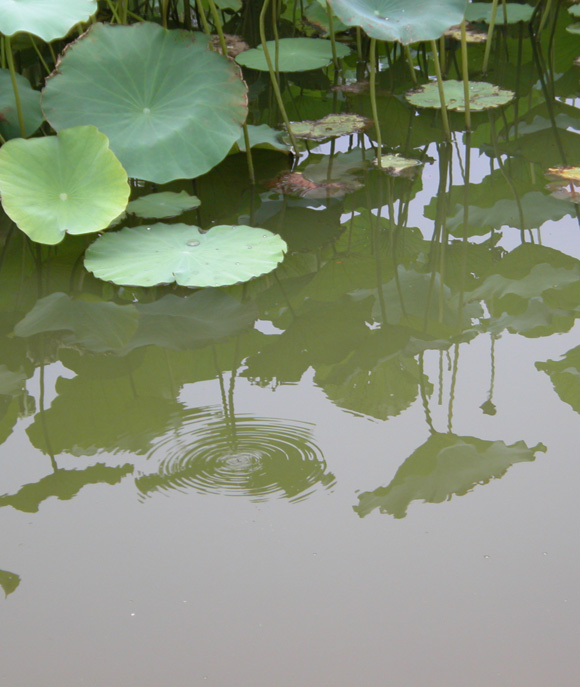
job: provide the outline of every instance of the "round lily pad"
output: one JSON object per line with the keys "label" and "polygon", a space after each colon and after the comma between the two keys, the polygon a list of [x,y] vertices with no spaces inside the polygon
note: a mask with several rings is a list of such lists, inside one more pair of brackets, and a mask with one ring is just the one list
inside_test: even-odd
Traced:
{"label": "round lily pad", "polygon": [[146,286],[176,282],[180,285],[192,287],[223,286],[243,282],[271,271],[282,261],[287,247],[285,242],[277,235],[263,229],[246,226],[217,226],[204,233],[198,227],[181,224],[170,225],[158,223],[150,226],[142,226],[135,228],[124,228],[119,232],[105,234],[97,239],[86,252],[85,267],[101,279],[123,285]]}
{"label": "round lily pad", "polygon": [[200,207],[201,201],[195,196],[190,196],[185,190],[178,193],[172,192],[161,192],[145,195],[138,198],[128,204],[126,212],[144,218],[154,218],[156,219],[174,217],[179,215],[186,211]]}
{"label": "round lily pad", "polygon": [[[280,72],[298,72],[322,68],[329,65],[333,58],[331,41],[322,39],[302,38],[285,38],[278,41],[278,68]],[[245,67],[260,71],[268,71],[268,66],[263,48],[261,45],[256,48],[244,52],[236,57],[237,63]],[[276,45],[275,41],[268,41],[266,45],[273,64],[275,66]],[[339,42],[336,46],[338,58],[346,57],[350,52],[349,48]]]}
{"label": "round lily pad", "polygon": [[[405,158],[397,154],[387,154],[382,156],[380,169],[391,176],[409,176],[415,173],[422,163],[418,160],[415,159]],[[373,162],[375,166],[379,166],[376,157]]]}
{"label": "round lily pad", "polygon": [[[480,2],[472,2],[467,5],[465,16],[466,20],[474,22],[482,22],[490,25],[492,10],[492,3]],[[529,22],[532,16],[534,9],[531,5],[515,3],[506,3],[507,24],[512,24],[520,22]],[[495,23],[501,25],[505,23],[505,18],[503,6],[498,6],[496,14]]]}
{"label": "round lily pad", "polygon": [[[0,69],[0,133],[5,140],[21,136],[13,88],[9,71],[5,69]],[[40,93],[32,88],[28,80],[20,74],[16,74],[16,80],[20,97],[26,135],[32,135],[39,127],[44,120],[40,106]]]}
{"label": "round lily pad", "polygon": [[580,203],[580,167],[575,167],[568,166],[564,167],[558,167],[550,168],[546,171],[546,175],[551,181],[547,187],[551,192],[554,197],[571,201],[575,203]]}
{"label": "round lily pad", "polygon": [[0,148],[0,191],[3,207],[7,214],[32,240],[46,244],[58,244],[66,234],[81,234],[95,232],[107,227],[126,207],[130,191],[126,172],[109,147],[107,137],[94,127],[86,126],[64,130],[53,136],[31,139],[13,139]]}
{"label": "round lily pad", "polygon": [[570,33],[575,35],[580,34],[580,22],[576,22],[576,23],[569,25],[566,27],[566,31]]}
{"label": "round lily pad", "polygon": [[464,17],[466,0],[329,0],[332,8],[341,21],[348,26],[360,26],[368,36],[385,41],[395,41],[406,44],[437,39],[449,28],[460,23]]}
{"label": "round lily pad", "polygon": [[372,125],[372,121],[361,115],[346,113],[344,114],[330,114],[319,120],[315,121],[290,122],[292,133],[298,138],[313,140],[317,141],[356,133],[360,133]]}
{"label": "round lily pad", "polygon": [[[469,81],[470,98],[469,102],[471,111],[486,110],[502,106],[508,103],[515,97],[513,92],[486,82],[473,82]],[[437,83],[431,82],[407,93],[405,97],[410,104],[422,108],[441,108],[441,103]],[[463,112],[465,108],[464,85],[462,81],[454,80],[448,80],[443,83],[446,104],[448,109]]]}
{"label": "round lily pad", "polygon": [[97,0],[0,0],[0,33],[10,37],[18,32],[26,32],[37,36],[47,42],[64,37],[78,22],[86,22],[97,10]]}
{"label": "round lily pad", "polygon": [[230,60],[208,49],[208,40],[203,34],[165,29],[151,22],[127,26],[93,25],[87,33],[68,48],[58,65],[56,74],[49,79],[43,92],[42,105],[47,119],[56,130],[83,124],[94,124],[109,137],[111,148],[119,158],[130,176],[160,183],[179,178],[191,178],[206,173],[225,157],[239,137],[247,112],[247,87],[241,78],[239,68]]}
{"label": "round lily pad", "polygon": [[[478,30],[474,24],[466,23],[466,42],[475,44],[487,42],[488,35],[487,32]],[[450,38],[459,42],[462,40],[461,33],[461,25],[457,25],[449,28],[444,34],[446,38]]]}

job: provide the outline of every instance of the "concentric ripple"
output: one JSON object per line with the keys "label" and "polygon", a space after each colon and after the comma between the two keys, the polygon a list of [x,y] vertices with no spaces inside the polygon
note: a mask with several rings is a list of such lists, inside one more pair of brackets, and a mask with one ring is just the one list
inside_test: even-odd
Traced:
{"label": "concentric ripple", "polygon": [[149,459],[161,459],[157,473],[139,476],[135,481],[141,493],[147,495],[155,491],[179,490],[184,491],[191,489],[205,493],[245,496],[257,501],[283,497],[295,502],[304,499],[320,488],[330,488],[335,482],[334,476],[328,472],[323,456],[312,440],[311,425],[294,421],[271,418],[258,418],[246,415],[225,418],[220,410],[206,408],[185,418],[179,429],[163,437],[155,446],[149,455]]}

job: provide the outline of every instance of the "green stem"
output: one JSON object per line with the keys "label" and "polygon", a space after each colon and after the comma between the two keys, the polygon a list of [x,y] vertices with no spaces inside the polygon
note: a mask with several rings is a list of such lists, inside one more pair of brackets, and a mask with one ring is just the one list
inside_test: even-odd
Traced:
{"label": "green stem", "polygon": [[539,36],[544,28],[550,12],[551,6],[551,1],[553,0],[547,0],[546,7],[545,5],[544,11],[541,18],[537,34]]}
{"label": "green stem", "polygon": [[376,100],[376,39],[371,37],[370,44],[370,54],[369,58],[370,66],[370,97],[372,114],[376,132],[377,144],[377,164],[380,169],[382,166],[382,138]]}
{"label": "green stem", "polygon": [[329,31],[331,43],[333,62],[336,70],[338,71],[340,67],[338,60],[337,52],[336,47],[336,42],[334,28],[333,14],[332,9],[330,5],[329,0],[326,0],[326,6],[328,18],[329,26]]}
{"label": "green stem", "polygon": [[482,69],[483,74],[486,74],[488,65],[491,49],[492,38],[496,20],[497,9],[498,5],[498,0],[493,0],[491,14],[490,23],[487,38]]}
{"label": "green stem", "polygon": [[249,135],[249,134],[246,122],[243,125],[243,132],[246,151],[246,156],[248,168],[248,172],[250,179],[251,184],[254,185],[255,183],[255,175]]}
{"label": "green stem", "polygon": [[28,33],[30,41],[37,55],[47,74],[48,74],[52,73],[47,64],[43,58],[41,53],[32,35]]}
{"label": "green stem", "polygon": [[112,1],[113,0],[106,0],[108,6],[114,19],[117,24],[121,24],[122,22],[115,5]]}
{"label": "green stem", "polygon": [[9,36],[5,36],[5,51],[12,84],[17,112],[20,131],[22,138],[26,138],[26,134],[23,116],[21,101],[16,78],[16,73],[13,59],[11,43],[11,39]]}
{"label": "green stem", "polygon": [[268,48],[266,44],[265,25],[265,16],[270,0],[264,0],[264,2],[259,17],[259,32],[264,54],[268,67],[273,89],[281,115],[288,132],[293,148],[298,151],[297,142],[291,128],[289,119],[286,112],[277,80]]}
{"label": "green stem", "polygon": [[163,27],[167,29],[167,24],[168,4],[168,0],[162,0],[161,2],[162,18],[162,23]]}
{"label": "green stem", "polygon": [[465,121],[467,130],[471,131],[470,101],[469,80],[467,47],[466,30],[466,23],[464,18],[461,24],[461,45],[462,67],[462,72],[464,87],[465,113]]}
{"label": "green stem", "polygon": [[214,23],[215,28],[219,38],[223,56],[227,58],[228,57],[227,46],[221,22],[217,8],[215,4],[214,0],[208,0],[210,10]]}
{"label": "green stem", "polygon": [[409,67],[412,80],[414,85],[417,85],[417,80],[416,73],[414,67],[412,56],[409,45],[404,45],[404,51]]}
{"label": "green stem", "polygon": [[448,141],[450,141],[451,137],[448,118],[442,75],[438,55],[437,46],[435,40],[431,40],[431,48],[437,79],[441,108],[442,121],[444,132]]}
{"label": "green stem", "polygon": [[211,30],[208,23],[204,8],[201,0],[196,0],[196,4],[203,31],[208,37],[211,37]]}

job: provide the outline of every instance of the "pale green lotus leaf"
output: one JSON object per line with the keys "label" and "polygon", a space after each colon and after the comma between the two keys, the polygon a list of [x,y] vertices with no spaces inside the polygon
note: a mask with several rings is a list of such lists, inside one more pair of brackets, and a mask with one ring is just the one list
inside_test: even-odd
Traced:
{"label": "pale green lotus leaf", "polygon": [[208,39],[200,33],[167,30],[155,24],[141,23],[130,26],[93,25],[86,34],[68,48],[59,63],[56,74],[49,79],[43,92],[42,105],[47,119],[56,130],[82,124],[93,124],[109,137],[112,149],[119,158],[130,176],[160,183],[179,178],[191,178],[206,173],[224,159],[240,135],[247,112],[247,88],[240,76],[239,68],[230,60],[208,49]]}
{"label": "pale green lotus leaf", "polygon": [[580,22],[579,22],[566,26],[566,31],[572,34],[576,35],[580,34]]}
{"label": "pale green lotus leaf", "polygon": [[[0,135],[6,140],[22,136],[21,134],[13,89],[9,71],[5,69],[0,69]],[[34,134],[41,124],[44,118],[40,106],[40,93],[32,88],[28,80],[20,74],[16,74],[16,79],[22,110],[26,136]]]}
{"label": "pale green lotus leaf", "polygon": [[[405,158],[397,154],[387,154],[381,156],[381,160],[380,169],[391,176],[407,176],[412,175],[417,172],[422,163],[421,161],[415,159]],[[372,161],[375,166],[379,167],[378,159],[376,158]]]}
{"label": "pale green lotus leaf", "polygon": [[[333,59],[331,42],[329,40],[300,37],[301,38],[283,38],[278,41],[278,60],[277,64],[279,72],[299,72],[322,68],[328,65]],[[260,71],[268,71],[268,66],[262,45],[244,52],[236,57],[237,63],[245,67]],[[273,65],[276,66],[276,41],[268,41],[266,45]],[[338,58],[346,57],[350,52],[349,48],[339,42],[336,46]]]}
{"label": "pale green lotus leaf", "polygon": [[[516,95],[511,91],[486,82],[475,82],[469,81],[469,88],[470,95],[469,102],[471,111],[486,110],[502,106],[512,101]],[[431,82],[407,93],[405,97],[410,104],[420,108],[441,108],[441,104],[437,82]],[[462,81],[454,80],[448,80],[443,82],[445,98],[447,109],[461,112],[465,111],[465,102],[464,85]]]}
{"label": "pale green lotus leaf", "polygon": [[0,364],[0,395],[11,396],[17,395],[23,391],[25,382],[27,378],[23,371],[16,372],[11,370],[4,364]]}
{"label": "pale green lotus leaf", "polygon": [[369,37],[385,41],[395,41],[405,44],[438,39],[448,28],[461,23],[463,19],[467,0],[393,0],[329,0],[334,12],[346,26],[360,26]]}
{"label": "pale green lotus leaf", "polygon": [[0,191],[2,204],[7,215],[34,241],[46,244],[58,244],[66,234],[85,234],[105,229],[126,207],[130,192],[127,175],[121,164],[110,149],[107,137],[91,125],[63,130],[56,135],[33,139],[13,139],[0,148]]}
{"label": "pale green lotus leaf", "polygon": [[550,377],[555,390],[562,401],[569,404],[573,408],[575,412],[580,413],[580,345],[570,350],[559,360],[549,360],[545,362],[537,362],[535,365],[537,369],[547,373]]}
{"label": "pale green lotus leaf", "polygon": [[97,0],[0,0],[0,32],[6,36],[11,36],[19,32],[26,32],[37,36],[47,42],[63,37],[78,23],[87,21],[97,10]]}
{"label": "pale green lotus leaf", "polygon": [[574,4],[569,7],[568,6],[568,11],[572,16],[576,17],[580,17],[580,4]]}
{"label": "pale green lotus leaf", "polygon": [[260,228],[245,226],[217,226],[204,233],[198,227],[181,224],[169,225],[160,223],[136,228],[125,228],[118,232],[103,235],[92,244],[86,252],[85,267],[99,278],[119,284],[138,286],[150,286],[175,282],[179,285],[193,287],[222,286],[243,282],[271,271],[281,262],[287,247],[285,242],[277,235]]}
{"label": "pale green lotus leaf", "polygon": [[[330,29],[326,0],[314,0],[304,7],[304,16],[308,24],[317,28],[324,36],[329,35]],[[335,33],[341,32],[349,29],[346,25],[342,23],[338,17],[333,12],[333,29]]]}
{"label": "pale green lotus leaf", "polygon": [[[248,134],[251,148],[255,148],[276,150],[282,152],[288,152],[291,148],[282,139],[284,133],[265,124],[260,125],[247,125]],[[234,146],[231,152],[246,152],[246,147],[245,140],[243,132]]]}
{"label": "pale green lotus leaf", "polygon": [[[492,3],[480,2],[473,2],[468,4],[465,14],[466,20],[474,22],[482,22],[487,24],[491,23]],[[507,17],[507,24],[512,24],[520,22],[529,22],[535,9],[530,5],[509,2],[505,5]],[[495,21],[496,25],[501,25],[505,24],[504,7],[500,1],[497,9]]]}
{"label": "pale green lotus leaf", "polygon": [[128,204],[126,212],[144,218],[154,218],[156,219],[174,217],[179,215],[186,211],[194,209],[200,206],[201,202],[196,196],[193,196],[184,191],[178,193],[166,191],[148,194],[140,197],[132,201]]}
{"label": "pale green lotus leaf", "polygon": [[3,590],[5,594],[5,597],[7,597],[16,590],[20,583],[20,576],[14,573],[8,572],[9,571],[0,570],[0,586]]}
{"label": "pale green lotus leaf", "polygon": [[320,141],[331,138],[357,133],[361,133],[372,125],[372,121],[361,115],[352,113],[345,113],[341,114],[330,114],[319,120],[313,121],[290,122],[291,130],[295,137],[309,140]]}

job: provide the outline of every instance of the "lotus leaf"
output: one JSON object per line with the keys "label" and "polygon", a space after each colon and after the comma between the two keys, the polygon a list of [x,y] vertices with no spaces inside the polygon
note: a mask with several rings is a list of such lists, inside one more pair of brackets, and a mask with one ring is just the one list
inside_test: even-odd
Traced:
{"label": "lotus leaf", "polygon": [[361,115],[355,114],[345,113],[343,114],[331,114],[317,121],[290,122],[292,132],[295,137],[317,141],[357,133],[361,133],[372,125],[372,121]]}
{"label": "lotus leaf", "polygon": [[580,34],[580,22],[577,22],[566,27],[566,31],[572,34],[576,35]]}
{"label": "lotus leaf", "polygon": [[[0,69],[0,134],[6,140],[21,136],[13,89],[9,71],[4,69]],[[27,135],[33,134],[42,123],[43,117],[40,105],[40,93],[31,88],[29,80],[19,74],[15,74],[22,110],[25,130]]]}
{"label": "lotus leaf", "polygon": [[[405,158],[397,154],[388,154],[382,156],[380,169],[392,176],[407,176],[412,175],[416,172],[418,167],[422,164],[419,160]],[[378,166],[378,160],[375,158],[374,162],[375,166]]]}
{"label": "lotus leaf", "polygon": [[119,284],[138,286],[150,286],[175,282],[183,286],[196,287],[221,286],[243,282],[271,271],[282,261],[287,244],[278,236],[266,230],[247,226],[217,226],[204,233],[198,227],[181,224],[169,225],[159,223],[135,228],[124,228],[120,232],[103,235],[90,246],[85,256],[85,267],[99,278]]}
{"label": "lotus leaf", "polygon": [[0,570],[0,586],[3,590],[6,597],[10,594],[16,590],[20,583],[20,576],[10,572],[2,570]]}
{"label": "lotus leaf", "polygon": [[[327,9],[326,0],[314,0],[304,7],[304,16],[308,24],[317,28],[321,34],[325,36],[330,33],[329,19]],[[335,16],[333,16],[333,29],[335,33],[346,30],[348,27],[344,24]]]}
{"label": "lotus leaf", "polygon": [[196,196],[192,196],[184,191],[178,193],[166,191],[154,193],[142,196],[133,201],[128,204],[126,212],[144,218],[167,218],[177,216],[186,211],[194,209],[200,206],[201,202]]}
{"label": "lotus leaf", "polygon": [[[247,127],[251,148],[259,148],[277,150],[283,152],[288,152],[290,148],[282,139],[283,133],[265,124],[260,125],[247,125]],[[232,152],[246,152],[246,147],[243,132],[239,139],[236,143]]]}
{"label": "lotus leaf", "polygon": [[42,105],[47,119],[56,130],[81,124],[94,124],[109,137],[112,149],[119,158],[130,176],[161,183],[175,179],[196,177],[210,170],[224,158],[238,139],[247,113],[246,87],[235,64],[230,60],[208,49],[208,39],[201,34],[167,30],[155,24],[143,23],[130,26],[93,25],[86,34],[68,48],[58,65],[57,72],[48,81],[43,93]]}
{"label": "lotus leaf", "polygon": [[64,37],[76,24],[87,21],[97,10],[97,0],[0,0],[0,32],[6,36],[11,36],[19,32],[26,32],[37,36],[47,42]]}
{"label": "lotus leaf", "polygon": [[[487,32],[478,30],[474,25],[468,23],[466,26],[466,42],[475,44],[480,43],[485,43],[488,37]],[[461,25],[457,25],[449,28],[444,34],[446,38],[450,38],[457,41],[461,41]]]}
{"label": "lotus leaf", "polygon": [[550,377],[556,392],[562,401],[569,404],[577,413],[580,413],[580,346],[569,350],[560,361],[550,360],[543,362],[536,362],[536,368],[548,374]]}
{"label": "lotus leaf", "polygon": [[576,17],[580,17],[580,4],[573,4],[568,8],[568,12],[573,16]]}
{"label": "lotus leaf", "polygon": [[[507,14],[507,24],[512,24],[520,22],[529,22],[535,9],[530,5],[507,2],[503,7],[499,7],[496,14],[495,23],[499,25],[505,24],[504,6]],[[490,24],[491,20],[492,4],[484,2],[472,2],[467,5],[465,16],[468,21]]]}
{"label": "lotus leaf", "polygon": [[16,372],[12,371],[4,364],[0,364],[0,395],[11,396],[17,395],[23,391],[26,379],[26,375],[21,371]]}
{"label": "lotus leaf", "polygon": [[459,24],[463,19],[467,0],[409,0],[330,0],[330,4],[338,17],[346,26],[360,26],[369,37],[385,41],[395,41],[406,44],[437,39],[450,27]]}
{"label": "lotus leaf", "polygon": [[[470,97],[469,102],[471,111],[486,110],[502,106],[509,103],[516,95],[511,91],[486,82],[475,82],[469,81]],[[405,97],[410,104],[422,108],[442,108],[437,83],[431,82],[407,93]],[[461,112],[465,111],[465,104],[464,85],[462,81],[454,80],[448,80],[443,82],[445,98],[447,109]]]}
{"label": "lotus leaf", "polygon": [[[283,72],[298,72],[322,68],[328,65],[332,60],[332,46],[330,40],[302,38],[285,38],[278,41],[278,71]],[[237,63],[245,67],[260,71],[268,71],[268,66],[262,45],[242,53],[236,58]],[[276,54],[276,41],[268,41],[266,45],[274,64]],[[349,48],[341,44],[337,44],[337,55],[341,58],[347,56],[350,52]]]}
{"label": "lotus leaf", "polygon": [[58,244],[67,233],[80,234],[95,232],[107,227],[126,207],[130,191],[126,172],[110,149],[107,137],[91,125],[63,130],[56,136],[32,139],[13,139],[0,148],[0,190],[4,211],[32,240],[46,244]]}

